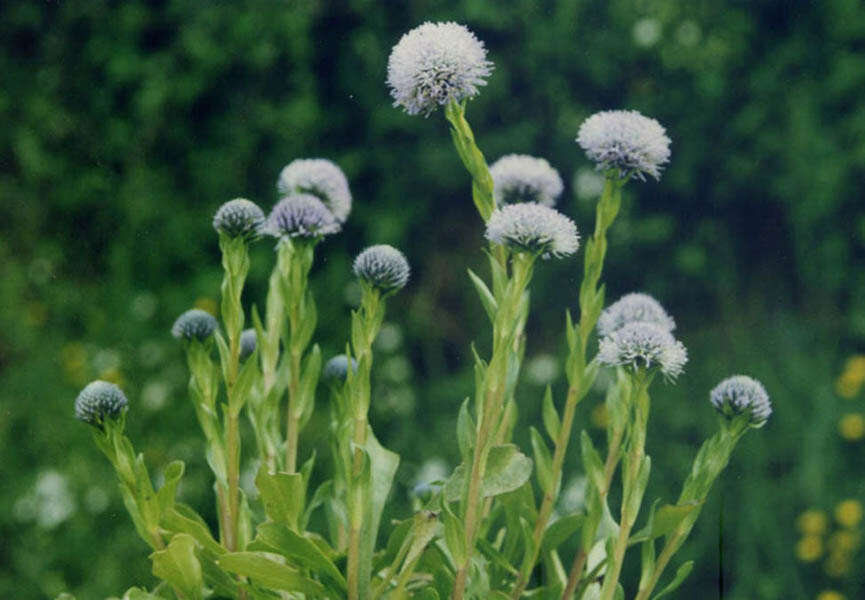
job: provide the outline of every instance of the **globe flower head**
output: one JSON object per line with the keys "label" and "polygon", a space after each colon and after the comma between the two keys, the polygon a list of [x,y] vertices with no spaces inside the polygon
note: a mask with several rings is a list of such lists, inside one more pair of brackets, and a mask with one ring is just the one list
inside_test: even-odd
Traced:
{"label": "globe flower head", "polygon": [[559,257],[573,254],[579,249],[579,237],[576,226],[572,220],[552,208],[536,203],[518,203],[495,209],[486,225],[486,238],[491,242],[509,247],[514,250]]}
{"label": "globe flower head", "polygon": [[257,345],[257,334],[255,328],[249,328],[242,331],[239,342],[239,356],[241,360],[244,360],[254,353]]}
{"label": "globe flower head", "polygon": [[599,317],[597,324],[599,336],[603,337],[610,334],[631,322],[647,322],[655,324],[671,332],[676,329],[675,321],[654,298],[646,294],[640,293],[631,293],[624,296],[604,310]]}
{"label": "globe flower head", "polygon": [[356,258],[353,264],[353,272],[362,281],[374,288],[386,293],[396,291],[405,286],[410,276],[410,267],[402,252],[388,245],[374,245],[361,252]]}
{"label": "globe flower head", "polygon": [[128,404],[128,399],[116,384],[98,380],[90,383],[80,392],[74,403],[74,412],[77,419],[100,428],[105,421],[118,419]]}
{"label": "globe flower head", "polygon": [[429,114],[441,105],[474,97],[492,70],[492,63],[487,60],[485,46],[464,26],[453,22],[433,23],[427,22],[405,34],[394,47],[389,58],[387,80],[395,106],[400,106],[409,114]]}
{"label": "globe flower head", "polygon": [[200,309],[190,309],[180,315],[173,324],[171,331],[173,336],[177,339],[185,341],[194,341],[203,342],[210,338],[217,328],[218,324],[216,319],[209,313]]}
{"label": "globe flower head", "polygon": [[658,369],[667,378],[674,379],[682,373],[687,359],[687,351],[683,344],[675,339],[670,331],[654,323],[644,322],[630,322],[601,339],[599,346],[598,360],[602,365],[627,367],[635,370],[642,369]]}
{"label": "globe flower head", "polygon": [[220,206],[213,218],[213,226],[215,230],[230,237],[243,237],[248,239],[256,236],[265,218],[262,210],[254,203],[244,198],[238,198],[229,201]]}
{"label": "globe flower head", "polygon": [[737,375],[728,378],[719,383],[710,393],[710,401],[714,408],[727,418],[733,418],[739,415],[746,415],[752,427],[761,427],[765,424],[772,412],[772,405],[764,386],[758,381],[750,377],[742,375]]}
{"label": "globe flower head", "polygon": [[544,159],[525,155],[512,154],[501,157],[490,168],[490,173],[494,182],[494,198],[497,206],[525,202],[533,202],[551,207],[555,205],[557,199],[563,191],[563,184],[559,173]]}
{"label": "globe flower head", "polygon": [[[330,359],[325,365],[322,372],[322,376],[325,381],[334,382],[340,382],[345,381],[348,375],[349,359],[345,354],[341,354]],[[352,373],[357,371],[357,361],[352,357],[351,364]]]}
{"label": "globe flower head", "polygon": [[341,169],[333,161],[319,158],[315,159],[296,159],[283,168],[278,179],[277,188],[281,196],[289,196],[297,194],[307,194],[317,197],[328,209],[339,223],[345,222],[351,210],[352,200],[347,178]]}
{"label": "globe flower head", "polygon": [[596,113],[584,121],[579,130],[577,138],[578,143],[586,153],[589,159],[596,163],[599,170],[617,170],[620,177],[624,178],[633,175],[643,180],[647,174],[658,180],[664,164],[669,161],[671,141],[658,121],[644,116],[637,111],[615,110]]}
{"label": "globe flower head", "polygon": [[306,239],[316,239],[320,237],[338,232],[340,228],[340,224],[328,208],[315,196],[308,194],[297,194],[283,198],[277,203],[272,210],[263,228],[265,233],[280,238],[284,237]]}

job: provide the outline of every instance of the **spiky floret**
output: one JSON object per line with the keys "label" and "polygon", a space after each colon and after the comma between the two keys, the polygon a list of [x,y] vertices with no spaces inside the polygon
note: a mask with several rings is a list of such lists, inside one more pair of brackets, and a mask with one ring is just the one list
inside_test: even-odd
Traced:
{"label": "spiky floret", "polygon": [[514,250],[559,257],[573,254],[579,249],[579,237],[576,226],[572,220],[552,208],[536,203],[518,203],[499,208],[494,211],[487,223],[486,230],[486,238],[494,243],[510,247]]}
{"label": "spiky floret", "polygon": [[642,322],[630,322],[601,339],[597,358],[599,363],[609,366],[619,366],[631,368],[635,370],[643,368],[648,369],[658,368],[665,377],[673,379],[680,375],[687,360],[687,351],[683,344],[675,339],[670,331],[654,323]]}
{"label": "spiky floret", "polygon": [[352,200],[347,178],[339,166],[327,159],[316,158],[314,159],[296,159],[283,168],[278,178],[277,187],[280,196],[288,196],[298,194],[309,194],[319,198],[340,224],[345,222],[351,210]]}
{"label": "spiky floret", "polygon": [[340,230],[340,225],[334,216],[321,200],[311,194],[295,194],[282,199],[274,206],[263,227],[263,231],[269,235],[276,237],[305,238],[316,238],[335,233]]}
{"label": "spiky floret", "polygon": [[497,206],[525,202],[533,202],[553,207],[563,190],[563,183],[558,171],[551,166],[545,159],[526,155],[510,154],[500,158],[489,169],[494,182],[494,198]]}
{"label": "spiky floret", "polygon": [[464,26],[453,22],[430,23],[426,22],[405,34],[393,48],[389,58],[387,80],[395,106],[400,106],[409,114],[429,114],[440,105],[444,105],[453,100],[458,102],[476,95],[492,69],[492,63],[487,60],[484,44]]}
{"label": "spiky floret", "polygon": [[664,309],[659,302],[649,295],[642,293],[630,293],[622,297],[603,311],[599,317],[597,323],[598,334],[602,337],[610,334],[630,322],[646,322],[653,323],[669,331],[675,330],[675,321]]}
{"label": "spiky floret", "polygon": [[658,121],[644,116],[637,111],[615,110],[596,113],[584,121],[579,130],[576,140],[599,170],[617,170],[620,177],[634,176],[643,179],[647,174],[659,180],[663,165],[669,161],[671,141]]}
{"label": "spiky floret", "polygon": [[736,375],[728,378],[719,383],[710,393],[710,402],[724,417],[731,418],[743,414],[748,416],[749,422],[753,427],[760,427],[765,424],[772,412],[772,405],[764,386],[758,381],[750,377],[742,375]]}
{"label": "spiky floret", "polygon": [[74,412],[77,419],[100,428],[106,420],[116,420],[128,404],[127,398],[117,385],[101,380],[97,380],[88,384],[78,395],[74,403]]}
{"label": "spiky floret", "polygon": [[209,338],[217,328],[218,324],[214,316],[204,310],[198,309],[190,309],[181,314],[174,323],[171,330],[172,335],[176,338],[181,340],[190,341],[194,340],[202,342]]}
{"label": "spiky floret", "polygon": [[239,343],[239,356],[241,360],[244,360],[254,353],[257,345],[257,331],[253,328],[249,328],[242,331]]}
{"label": "spiky floret", "polygon": [[[322,378],[326,381],[343,381],[348,377],[349,359],[345,354],[340,354],[330,359],[325,365],[322,372]],[[352,357],[351,362],[352,373],[357,371],[357,361]]]}
{"label": "spiky floret", "polygon": [[221,205],[213,217],[213,226],[215,230],[231,237],[239,237],[252,238],[258,235],[259,229],[264,221],[264,214],[260,207],[252,201],[241,198],[236,198]]}
{"label": "spiky floret", "polygon": [[398,250],[388,245],[375,245],[365,249],[356,258],[353,264],[353,272],[360,279],[371,286],[385,292],[389,292],[398,290],[405,286],[410,276],[410,267],[404,255]]}

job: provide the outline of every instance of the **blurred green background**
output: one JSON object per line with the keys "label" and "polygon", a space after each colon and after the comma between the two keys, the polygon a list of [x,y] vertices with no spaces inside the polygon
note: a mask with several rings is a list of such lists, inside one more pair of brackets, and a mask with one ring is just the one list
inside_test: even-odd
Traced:
{"label": "blurred green background", "polygon": [[[680,2],[674,0],[317,2],[72,1],[7,0],[0,10],[0,307],[0,597],[22,599],[50,597],[66,589],[86,600],[153,583],[146,548],[133,533],[109,467],[72,414],[72,401],[82,384],[98,376],[120,382],[132,400],[129,433],[156,474],[174,457],[188,461],[182,497],[212,517],[209,478],[186,389],[185,364],[168,330],[175,316],[193,304],[215,309],[221,273],[211,215],[224,200],[245,195],[268,209],[276,200],[275,177],[293,158],[322,156],[335,160],[349,176],[356,206],[344,233],[321,244],[312,279],[320,310],[319,339],[328,357],[344,346],[349,311],[357,295],[350,278],[350,258],[368,243],[388,242],[405,250],[415,272],[410,286],[392,301],[378,353],[373,424],[384,444],[404,456],[390,517],[405,517],[410,489],[418,479],[454,466],[458,455],[453,433],[458,405],[471,390],[469,345],[476,338],[486,348],[487,324],[465,274],[466,265],[486,274],[481,226],[442,115],[412,118],[393,108],[384,82],[388,53],[401,34],[427,19],[465,22],[487,45],[496,69],[480,96],[469,105],[469,118],[490,161],[512,151],[543,156],[559,169],[567,185],[560,205],[585,233],[591,229],[598,181],[574,140],[580,121],[601,108],[635,108],[667,126],[674,156],[661,181],[629,184],[622,215],[612,231],[605,276],[610,300],[635,289],[653,293],[675,316],[692,361],[678,384],[656,386],[648,447],[654,470],[648,496],[674,499],[698,445],[716,426],[706,393],[722,376],[743,371],[764,381],[777,407],[767,427],[744,438],[680,558],[696,558],[697,566],[678,598],[799,599],[835,590],[850,599],[865,597],[859,519],[865,494],[863,360],[844,361],[865,348],[865,101],[865,5],[856,0]],[[524,420],[536,424],[543,385],[560,371],[563,312],[575,309],[581,259],[545,262],[536,271],[525,374],[518,395]],[[261,304],[273,259],[271,242],[256,246],[246,299]],[[597,393],[581,405],[580,424],[600,439]],[[569,502],[579,501],[578,457],[572,452],[568,462]],[[307,452],[324,434],[315,429],[305,439]]]}

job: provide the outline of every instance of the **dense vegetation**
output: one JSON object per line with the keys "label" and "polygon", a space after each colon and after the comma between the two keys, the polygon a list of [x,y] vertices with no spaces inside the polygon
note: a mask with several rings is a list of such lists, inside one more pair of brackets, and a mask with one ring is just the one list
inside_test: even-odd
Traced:
{"label": "dense vegetation", "polygon": [[[777,412],[762,435],[746,438],[684,552],[701,559],[680,593],[687,598],[717,588],[730,598],[808,598],[829,587],[855,598],[865,576],[797,563],[795,517],[807,507],[831,508],[843,498],[865,499],[861,443],[847,442],[835,433],[839,416],[863,409],[836,395],[833,383],[846,357],[865,343],[865,211],[858,186],[865,174],[865,10],[857,1],[680,3],[673,0],[497,3],[253,2],[7,2],[0,14],[0,114],[5,125],[0,132],[0,262],[0,385],[2,474],[0,528],[0,595],[34,599],[68,590],[85,599],[118,593],[129,584],[151,582],[143,545],[135,536],[110,473],[70,414],[77,389],[95,376],[121,381],[133,402],[129,428],[156,472],[174,457],[188,461],[183,498],[202,507],[210,484],[186,395],[183,355],[167,332],[175,316],[192,304],[214,308],[219,284],[218,247],[206,218],[229,197],[250,196],[267,209],[276,200],[275,177],[282,165],[300,156],[325,156],[338,162],[349,176],[356,206],[343,235],[329,241],[312,275],[326,357],[339,351],[358,289],[344,286],[351,256],[370,242],[389,242],[405,250],[416,276],[394,303],[379,347],[378,396],[371,416],[379,436],[404,459],[396,492],[406,509],[418,476],[458,460],[456,444],[442,444],[451,434],[459,405],[471,386],[468,343],[483,336],[483,315],[461,265],[483,270],[481,226],[469,197],[469,187],[440,114],[421,121],[393,109],[383,80],[388,53],[402,32],[427,19],[464,21],[486,42],[496,66],[487,89],[468,109],[490,160],[512,151],[542,155],[564,174],[568,198],[562,208],[588,229],[596,195],[589,165],[573,141],[579,122],[598,109],[628,106],[652,115],[669,128],[674,157],[661,182],[630,188],[607,255],[611,298],[636,288],[651,292],[675,314],[694,361],[653,415],[651,452],[671,475],[655,474],[648,496],[672,497],[697,445],[714,426],[706,393],[721,377],[744,365],[768,386]],[[537,274],[521,406],[533,420],[554,358],[562,357],[562,311],[576,305],[574,263],[552,263]],[[248,297],[263,299],[267,271],[250,273]],[[600,420],[592,397],[580,407],[581,424]],[[578,475],[578,457],[572,451],[570,477]]]}

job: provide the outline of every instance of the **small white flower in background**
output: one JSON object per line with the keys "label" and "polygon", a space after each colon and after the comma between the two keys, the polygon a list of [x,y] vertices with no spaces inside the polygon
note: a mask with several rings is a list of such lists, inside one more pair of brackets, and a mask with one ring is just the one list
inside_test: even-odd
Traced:
{"label": "small white flower in background", "polygon": [[415,478],[415,485],[413,489],[413,493],[418,496],[425,495],[430,492],[434,493],[441,489],[441,485],[432,483],[447,480],[449,473],[448,465],[444,460],[438,457],[433,457],[424,462],[419,469]]}
{"label": "small white flower in background", "polygon": [[597,321],[598,334],[602,337],[610,334],[625,325],[632,322],[646,322],[653,323],[671,332],[676,328],[675,321],[664,309],[658,301],[645,293],[631,293],[624,296],[604,310]]}
{"label": "small white flower in background", "polygon": [[577,142],[586,153],[589,159],[596,163],[599,170],[617,169],[620,177],[635,176],[643,180],[646,174],[659,180],[662,167],[669,161],[671,141],[658,121],[644,116],[637,111],[618,110],[597,112],[584,121],[578,132]]}
{"label": "small white flower in background", "polygon": [[410,267],[403,253],[389,245],[381,244],[369,247],[360,253],[356,258],[353,264],[353,272],[359,279],[367,284],[384,292],[390,292],[399,290],[407,284],[410,274]]}
{"label": "small white flower in background", "polygon": [[635,44],[642,47],[647,48],[653,46],[660,40],[661,34],[661,25],[657,19],[649,18],[643,18],[634,23],[632,30],[632,36]]}
{"label": "small white flower in background", "polygon": [[577,196],[580,200],[592,200],[594,202],[603,191],[605,181],[604,177],[595,170],[587,168],[580,168],[574,176],[574,181],[573,185]]}
{"label": "small white flower in background", "polygon": [[768,419],[772,412],[772,405],[764,386],[758,381],[750,377],[742,375],[728,377],[720,383],[710,392],[710,402],[720,413],[729,418],[742,414],[747,414],[753,427],[762,427]]}
{"label": "small white flower in background", "polygon": [[487,60],[485,46],[465,26],[452,22],[435,23],[427,22],[403,35],[399,42],[394,46],[389,58],[387,80],[395,106],[400,106],[409,114],[429,114],[439,106],[454,101],[460,101],[475,96],[492,70],[492,63]]}
{"label": "small white flower in background", "polygon": [[523,251],[558,257],[574,254],[579,249],[579,237],[576,226],[572,220],[552,208],[534,203],[519,203],[505,206],[495,210],[487,223],[486,236],[489,241],[512,248],[517,251]]}
{"label": "small white flower in background", "polygon": [[533,202],[547,206],[553,207],[563,190],[563,183],[558,171],[551,166],[545,159],[526,155],[510,154],[502,157],[490,166],[490,173],[494,182],[494,198],[497,206],[525,202]]}
{"label": "small white flower in background", "polygon": [[308,194],[297,194],[283,198],[274,206],[263,227],[264,233],[279,238],[283,237],[296,238],[314,238],[339,232],[341,227],[331,211],[315,196]]}
{"label": "small white flower in background", "polygon": [[154,411],[158,410],[163,407],[168,399],[171,390],[168,384],[158,379],[152,379],[143,386],[140,396],[140,402],[143,407],[149,410]]}
{"label": "small white flower in background", "polygon": [[675,339],[668,330],[654,323],[640,322],[631,322],[601,339],[599,346],[598,361],[602,364],[613,367],[620,366],[635,369],[644,368],[649,369],[657,367],[666,378],[674,379],[682,373],[687,360],[687,352],[683,344]]}
{"label": "small white flower in background", "polygon": [[328,209],[339,223],[345,222],[351,210],[352,200],[347,178],[339,166],[327,159],[296,159],[283,168],[278,178],[277,187],[280,196],[288,196],[296,194],[309,194],[318,198]]}
{"label": "small white flower in background", "polygon": [[[344,353],[331,358],[325,365],[322,370],[321,378],[326,382],[342,382],[346,380],[348,375],[349,359]],[[357,368],[357,361],[351,357],[351,363],[352,373],[356,372]]]}
{"label": "small white flower in background", "polygon": [[13,514],[20,521],[35,521],[38,526],[47,530],[53,529],[68,519],[76,510],[76,503],[69,488],[68,481],[65,475],[52,469],[40,472],[32,489],[17,499],[13,508]]}
{"label": "small white flower in background", "polygon": [[553,382],[558,377],[560,369],[558,361],[555,356],[548,354],[540,354],[529,360],[526,366],[526,374],[529,380],[537,385],[545,385]]}

